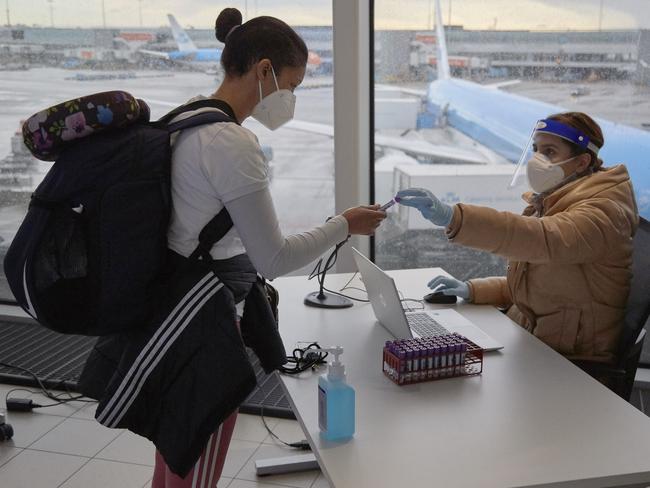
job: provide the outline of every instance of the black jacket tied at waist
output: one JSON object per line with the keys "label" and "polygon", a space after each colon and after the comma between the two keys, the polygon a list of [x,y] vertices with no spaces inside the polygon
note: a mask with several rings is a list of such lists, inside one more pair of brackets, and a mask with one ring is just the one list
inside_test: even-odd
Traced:
{"label": "black jacket tied at waist", "polygon": [[[169,273],[160,289],[160,310],[147,325],[125,333],[100,338],[88,359],[80,380],[81,393],[100,401],[95,418],[106,427],[128,429],[151,440],[174,473],[184,477],[198,459],[212,433],[247,398],[257,383],[244,344],[255,350],[265,371],[271,372],[286,362],[286,355],[271,308],[266,297],[263,280],[258,275],[247,256],[241,255],[227,260],[207,262],[187,259],[171,252]],[[243,299],[245,303],[239,331],[235,304]]]}

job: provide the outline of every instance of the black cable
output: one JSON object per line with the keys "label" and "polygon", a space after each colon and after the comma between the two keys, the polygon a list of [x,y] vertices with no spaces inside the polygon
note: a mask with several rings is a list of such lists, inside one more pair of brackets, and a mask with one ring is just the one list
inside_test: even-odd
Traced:
{"label": "black cable", "polygon": [[[357,271],[355,271],[351,278],[346,283],[344,286],[339,289],[340,292],[343,291],[348,288],[348,286],[354,279],[359,272]],[[353,289],[357,289],[359,288],[349,287]],[[361,290],[364,291],[365,293],[365,290]]]}
{"label": "black cable", "polygon": [[292,375],[298,374],[313,368],[321,364],[324,364],[328,354],[326,351],[322,351],[320,346],[317,342],[313,342],[304,348],[295,348],[292,353],[292,356],[287,356],[287,363],[295,365],[291,367],[283,366],[280,367],[280,371],[285,374]]}
{"label": "black cable", "polygon": [[367,292],[365,289],[357,287],[349,286],[348,286],[344,288],[339,290],[339,292],[345,290],[349,289],[352,290],[356,290],[367,294]]}
{"label": "black cable", "polygon": [[335,295],[341,296],[347,298],[351,300],[360,302],[365,303],[369,303],[369,300],[356,298],[342,293],[331,290],[325,287],[323,287],[323,291],[324,290]]}
{"label": "black cable", "polygon": [[[363,292],[367,294],[367,290],[361,288],[349,286],[359,272],[355,270],[355,272],[345,285],[337,292],[323,287],[324,290],[334,294],[342,296],[360,302],[369,303],[369,300],[366,300],[353,297],[340,293],[342,291],[348,289],[357,290]],[[403,298],[402,292],[398,290],[400,297],[400,302],[404,302],[411,301],[416,302],[420,304],[420,307],[416,310],[421,310],[425,309],[424,305],[421,299]],[[407,311],[414,311],[410,307],[406,306]]]}
{"label": "black cable", "polygon": [[[357,271],[339,292],[331,290],[324,286],[324,280],[327,272],[334,267],[338,256],[339,249],[347,242],[349,238],[339,243],[328,257],[326,261],[325,268],[321,270],[323,258],[321,257],[308,277],[308,280],[312,280],[313,278],[318,277],[319,288],[332,294],[347,298],[354,301],[365,303],[369,303],[370,300],[353,297],[340,292],[348,287],[347,286],[352,280],[358,272]],[[366,292],[365,291],[357,288],[358,290]]]}
{"label": "black cable", "polygon": [[320,258],[316,265],[310,274],[307,280],[312,280],[314,277],[318,277],[319,289],[323,287],[324,280],[327,272],[334,267],[338,254],[339,249],[348,241],[349,237],[343,241],[337,244],[332,252],[329,256],[326,261],[325,268],[321,270],[323,258]]}
{"label": "black cable", "polygon": [[289,443],[283,440],[273,432],[267,424],[263,414],[264,405],[261,405],[260,414],[264,426],[271,436],[283,444],[287,446],[295,449],[306,450],[311,450],[310,446],[306,440],[301,441],[292,443]]}
{"label": "black cable", "polygon": [[[27,373],[33,377],[37,382],[41,392],[48,398],[55,401],[57,403],[48,404],[44,405],[32,404],[32,408],[44,408],[58,405],[74,401],[93,403],[97,400],[88,399],[83,395],[72,396],[72,394],[68,389],[63,380],[59,383],[64,386],[68,391],[59,395],[52,393],[49,389],[45,387],[41,379],[32,370],[20,366],[8,363],[0,362],[0,366],[16,369]],[[5,405],[9,399],[9,394],[15,391],[24,391],[29,392],[32,394],[40,392],[21,388],[16,388],[9,391],[5,396]],[[61,396],[65,394],[69,396],[66,398]]]}

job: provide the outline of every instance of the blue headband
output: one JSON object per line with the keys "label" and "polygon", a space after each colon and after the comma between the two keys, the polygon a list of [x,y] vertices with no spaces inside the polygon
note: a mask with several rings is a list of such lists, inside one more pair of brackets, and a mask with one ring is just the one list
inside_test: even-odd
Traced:
{"label": "blue headband", "polygon": [[590,141],[589,137],[579,130],[573,127],[551,119],[544,119],[538,121],[535,127],[535,133],[540,132],[554,135],[564,139],[576,145],[584,150],[588,149],[597,155],[600,148]]}

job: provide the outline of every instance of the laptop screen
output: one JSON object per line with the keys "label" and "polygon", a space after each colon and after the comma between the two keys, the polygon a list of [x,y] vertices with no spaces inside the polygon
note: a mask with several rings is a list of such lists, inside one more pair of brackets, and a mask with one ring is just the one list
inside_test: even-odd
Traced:
{"label": "laptop screen", "polygon": [[409,338],[413,337],[404,312],[398,292],[393,279],[356,249],[352,248],[354,258],[368,294],[368,297],[376,317],[382,326],[383,326],[396,338]]}

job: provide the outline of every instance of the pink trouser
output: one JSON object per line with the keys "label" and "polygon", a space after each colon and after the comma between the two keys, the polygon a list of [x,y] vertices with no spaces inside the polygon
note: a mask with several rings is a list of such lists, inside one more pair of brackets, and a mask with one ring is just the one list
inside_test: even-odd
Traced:
{"label": "pink trouser", "polygon": [[151,488],[215,488],[222,472],[230,442],[236,422],[237,410],[219,426],[217,431],[212,434],[203,452],[195,465],[184,479],[170,471],[160,453],[156,451],[155,465]]}

